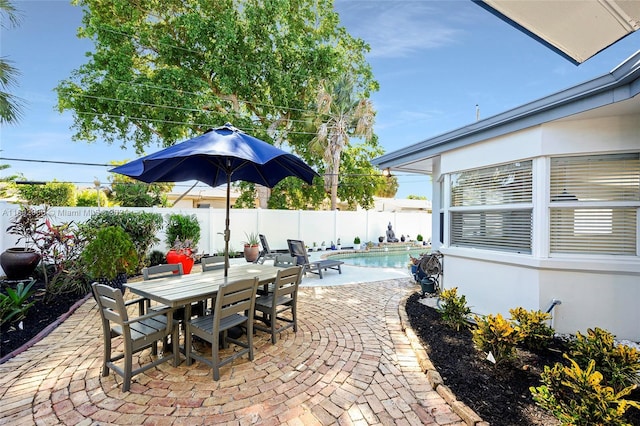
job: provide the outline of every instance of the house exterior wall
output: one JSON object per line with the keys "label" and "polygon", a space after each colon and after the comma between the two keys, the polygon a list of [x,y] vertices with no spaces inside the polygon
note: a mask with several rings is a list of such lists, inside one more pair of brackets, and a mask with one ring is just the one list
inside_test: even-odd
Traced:
{"label": "house exterior wall", "polygon": [[541,270],[540,279],[540,295],[545,305],[555,298],[563,302],[554,309],[555,328],[558,332],[575,334],[576,329],[583,331],[587,328],[599,327],[613,332],[618,338],[636,341],[640,341],[640,311],[637,307],[640,296],[640,278],[638,273],[624,273],[613,270],[589,271],[553,269]]}
{"label": "house exterior wall", "polygon": [[[553,299],[560,299],[563,303],[555,307],[553,325],[559,333],[573,333],[597,326],[609,330],[619,338],[640,341],[640,314],[637,306],[640,299],[640,256],[588,255],[549,255],[549,165],[551,156],[619,153],[640,151],[640,115],[627,115],[590,119],[561,120],[533,127],[442,153],[437,162],[433,177],[433,233],[435,242],[440,225],[439,210],[444,212],[444,241],[440,249],[445,254],[443,284],[445,288],[458,287],[458,294],[464,294],[473,311],[480,314],[499,313],[508,316],[508,310],[519,306],[546,311]],[[533,161],[533,229],[531,254],[520,254],[450,246],[448,205],[450,174],[472,169],[529,159]],[[436,201],[441,189],[444,193],[444,208]]]}

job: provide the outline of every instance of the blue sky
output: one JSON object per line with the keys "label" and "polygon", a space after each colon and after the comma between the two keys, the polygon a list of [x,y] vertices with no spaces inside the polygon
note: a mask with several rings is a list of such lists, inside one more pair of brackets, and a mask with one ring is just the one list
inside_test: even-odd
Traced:
{"label": "blue sky", "polygon": [[[377,113],[375,130],[384,149],[388,152],[475,122],[477,105],[483,119],[609,72],[640,48],[640,30],[578,66],[573,64],[510,26],[468,0],[376,1],[335,0],[335,5],[343,24],[352,35],[362,38],[372,46],[368,57],[381,88],[372,98]],[[1,28],[0,55],[7,58],[20,70],[19,85],[11,91],[25,101],[24,116],[18,124],[0,127],[0,157],[8,158],[103,164],[113,160],[132,160],[137,154],[99,141],[92,144],[71,141],[71,113],[60,114],[56,110],[57,99],[53,88],[86,60],[85,52],[92,50],[92,43],[74,36],[81,23],[81,10],[65,1],[13,1],[23,17],[18,28]],[[0,164],[9,164],[12,168],[0,172],[4,175],[22,172],[28,180],[47,181],[55,179],[90,186],[95,177],[107,183],[107,167],[101,167],[0,160]],[[426,176],[398,175],[400,186],[397,199],[413,194],[431,197],[430,181]],[[152,147],[147,153],[155,152],[159,147]]]}

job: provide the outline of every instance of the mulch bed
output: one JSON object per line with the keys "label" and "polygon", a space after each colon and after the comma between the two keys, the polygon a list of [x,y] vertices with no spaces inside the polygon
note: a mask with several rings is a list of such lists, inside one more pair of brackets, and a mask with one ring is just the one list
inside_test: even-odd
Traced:
{"label": "mulch bed", "polygon": [[[544,410],[536,405],[532,398],[529,387],[540,385],[540,374],[546,365],[551,365],[562,360],[562,353],[566,348],[565,343],[559,339],[554,340],[549,350],[536,353],[518,349],[518,360],[512,364],[494,365],[486,360],[486,356],[474,348],[471,332],[467,330],[456,331],[444,325],[437,310],[420,303],[420,295],[416,293],[408,298],[405,308],[413,330],[421,340],[430,359],[442,377],[445,385],[449,387],[457,398],[473,410],[484,420],[495,426],[559,425],[558,421]],[[640,425],[640,410],[630,408],[627,412],[627,419],[631,425]],[[640,391],[636,390],[629,399],[640,400]]]}
{"label": "mulch bed", "polygon": [[[70,294],[62,294],[57,296],[51,301],[47,303],[44,298],[45,281],[37,281],[32,288],[36,293],[29,299],[37,301],[28,311],[26,316],[21,322],[21,328],[4,326],[0,330],[0,358],[4,358],[9,354],[19,349],[25,349],[24,345],[44,330],[51,331],[48,327],[69,313],[70,309],[78,302],[84,299],[86,295]],[[12,284],[6,282],[2,282],[2,291],[4,292],[5,287]]]}

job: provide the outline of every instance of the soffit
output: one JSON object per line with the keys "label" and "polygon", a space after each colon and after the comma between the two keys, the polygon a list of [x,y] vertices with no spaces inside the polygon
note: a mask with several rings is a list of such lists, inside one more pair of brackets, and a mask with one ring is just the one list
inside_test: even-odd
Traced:
{"label": "soffit", "polygon": [[640,1],[618,0],[581,0],[573,1],[561,0],[557,1],[523,0],[518,1],[508,0],[473,0],[479,5],[502,19],[506,22],[536,39],[576,64],[580,64],[609,46],[640,28]]}

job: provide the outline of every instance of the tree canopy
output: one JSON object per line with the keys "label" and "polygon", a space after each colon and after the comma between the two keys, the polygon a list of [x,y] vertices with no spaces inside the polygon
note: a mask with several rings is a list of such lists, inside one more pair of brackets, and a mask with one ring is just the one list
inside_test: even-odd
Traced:
{"label": "tree canopy", "polygon": [[148,147],[166,147],[228,122],[257,137],[289,149],[323,174],[325,166],[321,158],[307,148],[316,131],[308,128],[308,113],[313,111],[320,83],[348,75],[353,83],[355,96],[365,99],[379,87],[364,56],[369,48],[365,42],[350,35],[341,27],[332,0],[162,0],[76,0],[75,4],[84,8],[83,25],[78,35],[93,40],[95,47],[87,62],[57,86],[59,111],[73,111],[74,140],[91,142],[99,139],[125,147],[135,147],[137,154],[143,154]]}
{"label": "tree canopy", "polygon": [[[9,124],[18,122],[21,117],[24,104],[23,100],[10,93],[9,91],[11,87],[17,85],[17,78],[20,73],[12,64],[9,60],[4,57],[0,57],[0,124]],[[19,18],[18,11],[9,0],[0,0],[0,21],[4,27],[7,21],[9,26],[13,27],[19,25]]]}
{"label": "tree canopy", "polygon": [[363,137],[366,142],[371,142],[373,135],[373,129],[375,112],[371,101],[365,97],[359,96],[352,79],[350,75],[343,75],[333,82],[323,80],[318,91],[314,124],[316,129],[316,135],[311,141],[311,149],[322,156],[325,166],[325,188],[330,194],[331,210],[336,210],[337,202],[340,166],[343,152],[347,149],[351,137]]}

